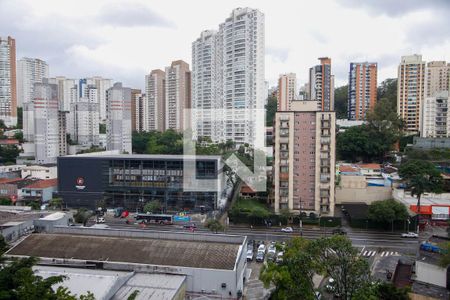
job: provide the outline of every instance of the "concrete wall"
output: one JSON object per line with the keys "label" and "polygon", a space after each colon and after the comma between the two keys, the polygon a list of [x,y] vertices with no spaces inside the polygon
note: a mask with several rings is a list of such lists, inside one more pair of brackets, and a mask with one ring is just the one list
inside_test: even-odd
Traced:
{"label": "concrete wall", "polygon": [[1,229],[0,230],[0,234],[4,237],[6,241],[11,242],[15,241],[16,240],[22,236],[28,234],[32,232],[34,228],[33,224],[33,220],[27,220],[11,226]]}
{"label": "concrete wall", "polygon": [[447,278],[447,270],[436,265],[418,261],[416,261],[416,280],[418,281],[435,285],[446,288]]}
{"label": "concrete wall", "polygon": [[336,204],[348,203],[357,202],[363,202],[369,204],[375,201],[391,199],[392,197],[392,191],[391,187],[385,187],[367,186],[364,176],[349,176],[341,176],[341,180],[340,185],[336,187],[335,194]]}

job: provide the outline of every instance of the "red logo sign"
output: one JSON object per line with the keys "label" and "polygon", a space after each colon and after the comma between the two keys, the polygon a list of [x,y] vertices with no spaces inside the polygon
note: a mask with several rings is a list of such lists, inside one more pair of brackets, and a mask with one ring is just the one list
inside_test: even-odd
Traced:
{"label": "red logo sign", "polygon": [[76,183],[75,187],[80,190],[84,189],[85,187],[84,183],[84,179],[83,177],[79,177],[76,179]]}

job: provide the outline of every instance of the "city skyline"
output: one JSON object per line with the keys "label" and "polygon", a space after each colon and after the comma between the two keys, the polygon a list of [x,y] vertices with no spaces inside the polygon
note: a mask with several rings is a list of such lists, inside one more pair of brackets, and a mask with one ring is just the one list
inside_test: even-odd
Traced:
{"label": "city skyline", "polygon": [[[50,66],[50,76],[64,76],[75,78],[98,75],[124,82],[126,86],[144,89],[143,75],[160,66],[161,62],[181,59],[191,63],[191,42],[197,38],[199,32],[215,27],[233,8],[246,6],[259,9],[266,15],[266,38],[265,73],[270,85],[275,85],[280,73],[296,72],[300,84],[307,82],[309,67],[315,64],[318,56],[330,56],[333,61],[333,72],[336,76],[336,86],[346,85],[350,61],[373,61],[378,63],[379,82],[396,76],[397,64],[400,56],[418,53],[434,60],[449,60],[445,53],[450,53],[450,41],[442,31],[450,27],[445,15],[450,9],[450,4],[443,1],[414,2],[407,5],[382,1],[362,5],[352,0],[329,0],[303,7],[298,4],[276,5],[254,1],[232,1],[215,5],[199,18],[195,13],[182,14],[188,4],[191,8],[208,6],[206,2],[198,2],[194,5],[181,2],[176,3],[177,10],[173,11],[173,3],[162,4],[157,7],[137,1],[107,3],[100,1],[87,6],[47,1],[36,3],[25,1],[0,1],[2,36],[9,35],[16,39],[17,59],[26,56],[46,60]],[[322,24],[313,21],[319,10],[328,21]],[[287,28],[295,28],[295,39],[281,33]],[[359,24],[350,35],[346,29],[353,21]],[[359,36],[358,45],[352,44],[353,35]],[[155,41],[168,46],[154,48]],[[86,31],[80,30],[80,24],[88,26]],[[140,47],[129,47],[131,41]],[[331,21],[334,30],[328,30]],[[426,36],[417,34],[421,32],[427,32]],[[391,35],[384,34],[389,29]],[[193,12],[203,10],[189,9]]]}

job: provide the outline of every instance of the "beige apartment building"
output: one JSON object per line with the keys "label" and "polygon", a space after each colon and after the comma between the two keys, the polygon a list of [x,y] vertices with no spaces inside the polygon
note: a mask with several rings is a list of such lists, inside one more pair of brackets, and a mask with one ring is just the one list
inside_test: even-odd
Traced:
{"label": "beige apartment building", "polygon": [[275,195],[274,206],[275,212],[279,213],[281,209],[288,209],[294,213],[307,212],[313,212],[317,214],[330,216],[334,215],[335,187],[335,111],[319,111],[316,101],[293,101],[291,105],[291,111],[277,112],[275,116],[274,133],[274,177]]}
{"label": "beige apartment building", "polygon": [[278,82],[277,105],[277,111],[288,111],[291,109],[291,105],[292,101],[296,100],[297,94],[297,90],[296,86],[297,84],[296,77],[295,73],[284,74],[280,75]]}
{"label": "beige apartment building", "polygon": [[146,101],[144,119],[144,123],[143,127],[145,131],[165,131],[165,79],[166,75],[165,72],[159,69],[156,69],[151,71],[149,75],[146,75],[145,81],[146,83]]}
{"label": "beige apartment building", "polygon": [[405,121],[405,129],[408,133],[413,134],[419,132],[420,126],[420,118],[422,103],[424,101],[425,91],[425,85],[426,63],[422,59],[422,55],[415,54],[408,56],[402,56],[398,69],[397,111],[398,115]]}
{"label": "beige apartment building", "polygon": [[189,64],[181,60],[177,60],[172,62],[171,66],[165,68],[165,129],[172,129],[181,132],[190,127],[190,118],[186,119],[185,114],[185,109],[191,108],[191,73],[189,69]]}
{"label": "beige apartment building", "polygon": [[426,90],[426,97],[434,97],[438,93],[444,91],[449,91],[450,77],[449,79],[450,69],[450,63],[448,64],[444,61],[432,61],[427,63],[427,67]]}
{"label": "beige apartment building", "polygon": [[422,106],[421,123],[421,129],[420,131],[421,137],[430,138],[446,138],[450,137],[450,133],[449,92],[447,91],[442,91],[440,92],[436,92],[433,97],[426,97]]}

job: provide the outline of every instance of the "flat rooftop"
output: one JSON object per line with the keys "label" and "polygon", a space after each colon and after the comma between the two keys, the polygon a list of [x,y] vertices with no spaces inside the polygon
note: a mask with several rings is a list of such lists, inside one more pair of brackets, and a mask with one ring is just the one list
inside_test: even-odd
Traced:
{"label": "flat rooftop", "polygon": [[176,240],[149,238],[141,238],[94,235],[60,234],[32,234],[6,253],[9,255],[28,256],[63,259],[74,259],[94,261],[102,261],[132,263],[166,266],[172,266],[230,270],[234,269],[240,245],[231,243],[196,241]]}
{"label": "flat rooftop", "polygon": [[213,159],[217,160],[222,158],[218,155],[186,155],[180,154],[176,155],[162,154],[117,154],[113,152],[109,151],[105,151],[103,152],[97,152],[80,154],[70,155],[64,156],[59,159],[78,158],[76,157],[83,158],[97,158],[120,159],[164,159],[171,160],[190,159],[188,160],[195,159]]}

